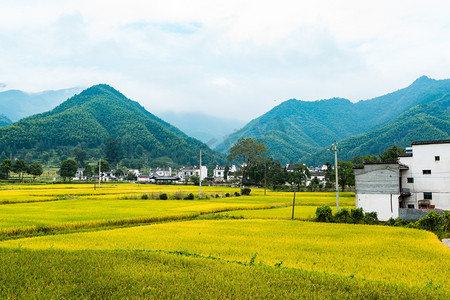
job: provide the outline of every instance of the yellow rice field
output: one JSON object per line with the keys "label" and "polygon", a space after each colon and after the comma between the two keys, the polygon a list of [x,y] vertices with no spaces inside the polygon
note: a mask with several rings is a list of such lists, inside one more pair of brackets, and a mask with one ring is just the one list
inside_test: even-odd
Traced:
{"label": "yellow rice field", "polygon": [[446,290],[450,286],[450,250],[439,241],[433,233],[410,229],[379,226],[319,223],[281,220],[202,220],[159,224],[129,228],[22,239],[1,242],[0,247],[11,247],[32,249],[97,250],[114,250],[118,249],[180,251],[247,263],[256,254],[255,262],[273,266],[279,264],[286,267],[345,275],[372,280],[406,284],[410,286],[423,286],[430,281]]}

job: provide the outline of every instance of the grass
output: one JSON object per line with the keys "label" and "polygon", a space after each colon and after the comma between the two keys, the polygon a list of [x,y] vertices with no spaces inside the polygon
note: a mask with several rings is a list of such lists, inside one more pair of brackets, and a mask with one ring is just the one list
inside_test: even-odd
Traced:
{"label": "grass", "polygon": [[410,286],[424,286],[430,281],[444,289],[450,289],[450,250],[439,241],[435,235],[429,232],[410,229],[379,226],[319,223],[281,220],[199,220],[179,223],[168,223],[103,231],[90,232],[12,240],[1,242],[0,247],[35,249],[86,250],[151,250],[182,251],[220,258],[226,260],[245,262],[257,252],[257,263],[264,261],[265,265],[274,266],[281,261],[283,266],[338,275],[351,276],[356,278],[404,284]]}
{"label": "grass", "polygon": [[56,250],[34,251],[7,249],[0,249],[0,297],[4,299],[13,298],[110,298],[118,299],[129,298],[147,298],[166,299],[170,298],[191,299],[205,298],[210,299],[332,299],[446,299],[449,295],[446,291],[429,286],[425,288],[413,288],[405,286],[357,279],[347,276],[340,276],[294,269],[269,267],[256,265],[251,267],[215,260],[202,259],[184,256],[137,251],[62,251]]}

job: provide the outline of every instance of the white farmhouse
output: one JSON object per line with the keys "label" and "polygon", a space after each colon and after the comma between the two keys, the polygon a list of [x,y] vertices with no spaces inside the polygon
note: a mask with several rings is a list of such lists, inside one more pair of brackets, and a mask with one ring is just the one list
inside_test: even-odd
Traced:
{"label": "white farmhouse", "polygon": [[442,140],[438,141],[432,141],[412,142],[412,147],[406,149],[407,153],[399,156],[399,162],[409,167],[408,169],[402,172],[401,185],[403,189],[404,195],[401,200],[400,205],[401,208],[432,208],[450,210],[450,140]]}
{"label": "white farmhouse", "polygon": [[362,207],[365,212],[376,211],[380,220],[386,220],[390,218],[417,219],[426,214],[429,209],[450,210],[450,140],[440,140],[438,141],[420,141],[412,142],[411,147],[406,149],[406,153],[399,156],[398,161],[384,162],[372,162],[366,163],[361,167],[354,167],[355,179],[355,189],[356,207]]}
{"label": "white farmhouse", "polygon": [[157,167],[159,168],[154,168],[150,169],[150,177],[169,177],[172,175],[172,171],[171,167]]}
{"label": "white farmhouse", "polygon": [[[224,180],[225,174],[225,170],[227,166],[223,165],[216,165],[216,166],[213,172],[213,177],[216,182],[222,182],[226,180]],[[228,173],[227,175],[231,173],[234,174],[234,171],[235,173],[237,169],[235,165],[230,165],[232,166],[228,166]]]}
{"label": "white farmhouse", "polygon": [[207,177],[207,167],[205,166],[190,166],[188,167],[183,167],[178,170],[177,175],[181,180],[188,180],[190,176],[194,175],[195,174],[199,176],[201,181],[205,178]]}

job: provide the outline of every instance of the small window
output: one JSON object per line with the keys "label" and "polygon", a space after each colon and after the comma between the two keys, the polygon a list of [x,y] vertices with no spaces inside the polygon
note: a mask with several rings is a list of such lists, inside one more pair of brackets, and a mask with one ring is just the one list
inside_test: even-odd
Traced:
{"label": "small window", "polygon": [[414,183],[414,178],[409,177],[408,179],[407,177],[407,183]]}
{"label": "small window", "polygon": [[408,204],[408,208],[414,208],[414,204]]}
{"label": "small window", "polygon": [[424,192],[424,199],[427,200],[432,200],[432,193],[430,192]]}
{"label": "small window", "polygon": [[440,161],[440,156],[435,156],[435,161]]}
{"label": "small window", "polygon": [[431,170],[423,170],[423,174],[431,174]]}

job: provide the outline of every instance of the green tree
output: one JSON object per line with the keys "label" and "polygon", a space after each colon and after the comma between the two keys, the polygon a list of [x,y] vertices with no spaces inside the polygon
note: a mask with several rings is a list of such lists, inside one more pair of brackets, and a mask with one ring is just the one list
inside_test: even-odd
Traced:
{"label": "green tree", "polygon": [[75,160],[78,164],[80,167],[84,165],[87,157],[87,152],[84,150],[77,147],[72,150],[72,155],[73,155]]}
{"label": "green tree", "polygon": [[114,166],[118,163],[120,158],[119,153],[119,143],[117,139],[111,137],[109,138],[108,138],[106,143],[105,158],[108,161]]}
{"label": "green tree", "polygon": [[242,167],[242,176],[240,184],[242,188],[243,179],[246,177],[246,169],[250,166],[261,162],[264,158],[266,156],[267,150],[266,146],[264,145],[262,141],[257,141],[252,138],[241,138],[232,148],[231,146],[230,152],[227,158],[229,162],[235,161],[239,163]]}
{"label": "green tree", "polygon": [[83,174],[85,176],[88,178],[92,177],[93,173],[92,167],[88,164],[87,164],[84,169]]}
{"label": "green tree", "polygon": [[43,171],[43,168],[41,164],[37,163],[33,163],[31,164],[30,164],[28,169],[28,173],[33,176],[33,180],[34,179],[38,176],[42,175]]}
{"label": "green tree", "polygon": [[[338,164],[338,183],[342,188],[343,191],[345,191],[345,187],[348,186],[354,186],[355,184],[355,179],[353,169],[353,165],[351,162],[339,161]],[[333,174],[333,182],[335,179],[335,174]]]}
{"label": "green tree", "polygon": [[120,169],[118,169],[114,172],[114,176],[118,178],[123,177],[124,175],[124,174],[123,170],[119,168]]}
{"label": "green tree", "polygon": [[[110,171],[110,166],[107,160],[101,159],[101,163],[100,164],[101,170],[100,170],[102,173]],[[94,169],[94,174],[99,174],[99,162],[97,162]]]}
{"label": "green tree", "polygon": [[383,153],[379,155],[381,161],[397,161],[399,153],[400,154],[405,153],[405,150],[395,145],[394,145],[390,148],[386,149]]}
{"label": "green tree", "polygon": [[228,179],[228,177],[229,171],[230,169],[228,165],[226,167],[225,165],[224,173],[224,177],[225,183]]}
{"label": "green tree", "polygon": [[304,185],[306,182],[311,176],[309,169],[304,165],[300,165],[296,167],[295,167],[293,171],[289,173],[289,182],[294,185],[294,190],[295,192],[295,187],[299,188],[300,185]]}
{"label": "green tree", "polygon": [[5,179],[9,178],[9,173],[11,172],[12,168],[12,163],[10,159],[4,159],[0,167],[0,173],[5,174],[3,175],[7,178]]}
{"label": "green tree", "polygon": [[200,181],[200,179],[199,175],[195,174],[193,174],[193,175],[189,177],[189,181],[193,183],[195,185],[199,185]]}
{"label": "green tree", "polygon": [[325,164],[326,168],[327,167],[325,171],[324,172],[325,182],[326,188],[330,188],[332,185],[332,181],[334,177],[333,178],[334,169],[330,162],[327,161]]}
{"label": "green tree", "polygon": [[22,179],[23,181],[23,174],[27,172],[28,170],[28,165],[26,161],[22,159],[17,159],[12,165],[12,171],[19,174],[19,179]]}
{"label": "green tree", "polygon": [[320,183],[320,181],[317,177],[313,177],[315,178],[312,178],[310,183],[309,186],[309,187],[311,191],[319,187]]}
{"label": "green tree", "polygon": [[76,161],[72,159],[69,159],[62,161],[60,167],[60,176],[63,177],[63,180],[66,181],[66,178],[73,178],[76,174],[78,167],[78,165]]}
{"label": "green tree", "polygon": [[274,161],[270,159],[267,164],[267,185],[272,186],[274,190],[275,189],[279,186],[283,185],[284,184],[288,181],[288,175],[286,170],[281,164],[279,161]]}

